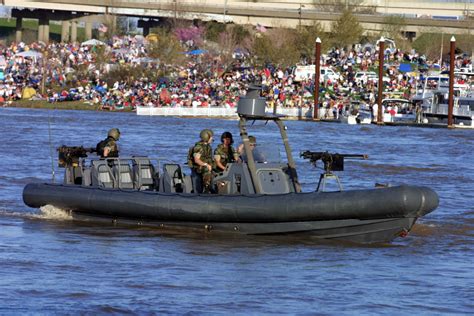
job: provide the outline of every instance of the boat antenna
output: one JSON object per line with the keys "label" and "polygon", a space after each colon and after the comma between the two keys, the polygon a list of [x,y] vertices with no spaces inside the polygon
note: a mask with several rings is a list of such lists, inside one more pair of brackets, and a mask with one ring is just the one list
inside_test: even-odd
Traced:
{"label": "boat antenna", "polygon": [[48,127],[49,141],[50,153],[51,163],[52,179],[52,183],[55,183],[55,177],[54,158],[54,150],[52,141],[51,116],[50,110],[49,112],[48,110]]}

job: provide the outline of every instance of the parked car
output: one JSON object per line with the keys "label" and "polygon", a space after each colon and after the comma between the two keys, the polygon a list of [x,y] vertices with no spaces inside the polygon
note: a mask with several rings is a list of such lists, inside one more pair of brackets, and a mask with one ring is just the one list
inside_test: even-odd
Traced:
{"label": "parked car", "polygon": [[[315,65],[306,65],[302,66],[296,66],[293,71],[294,79],[295,82],[301,81],[305,79],[314,78],[315,72]],[[341,75],[333,70],[332,68],[328,67],[321,67],[320,70],[320,81],[324,81],[329,79],[332,81],[336,81],[340,79]]]}
{"label": "parked car", "polygon": [[[357,72],[354,77],[355,82],[358,83],[367,84],[368,81],[378,82],[378,74],[372,71],[359,71],[361,72]],[[382,79],[385,82],[390,82],[390,78],[386,76],[383,76]]]}

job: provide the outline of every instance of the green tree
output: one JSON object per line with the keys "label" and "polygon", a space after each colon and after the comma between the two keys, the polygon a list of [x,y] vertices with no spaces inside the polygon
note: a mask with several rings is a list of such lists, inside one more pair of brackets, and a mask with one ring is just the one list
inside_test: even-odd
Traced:
{"label": "green tree", "polygon": [[295,30],[281,28],[269,30],[265,33],[255,39],[252,51],[256,56],[257,62],[261,63],[270,62],[283,67],[295,65],[300,59],[300,52],[297,47],[297,35]]}
{"label": "green tree", "polygon": [[406,22],[404,17],[400,16],[391,15],[384,18],[381,35],[392,39],[397,42],[398,41],[403,38],[402,37],[402,33],[406,25]]}
{"label": "green tree", "polygon": [[250,34],[249,30],[245,26],[237,24],[232,24],[227,26],[227,29],[231,29],[230,30],[232,33],[232,35],[235,39],[238,44],[242,43],[244,40],[246,38],[250,36]]}
{"label": "green tree", "polygon": [[226,28],[225,24],[216,22],[217,21],[211,21],[206,24],[206,34],[205,32],[206,39],[212,41],[217,42],[219,38],[219,34],[225,31],[227,29]]}
{"label": "green tree", "polygon": [[332,38],[333,46],[343,47],[347,47],[355,43],[359,43],[361,37],[363,33],[363,29],[356,17],[350,9],[344,9],[339,19],[332,23],[331,34]]}
{"label": "green tree", "polygon": [[154,33],[157,34],[157,41],[150,43],[148,47],[148,55],[153,58],[158,58],[160,61],[160,65],[164,66],[167,65],[174,65],[181,64],[184,60],[183,48],[175,35],[169,32],[164,29],[154,29]]}
{"label": "green tree", "polygon": [[425,55],[429,60],[438,60],[440,56],[441,52],[441,48],[443,45],[443,52],[449,52],[449,36],[443,36],[439,30],[435,29],[431,29],[426,32],[422,33],[412,44],[413,48],[418,52]]}
{"label": "green tree", "polygon": [[320,23],[316,22],[309,26],[304,26],[297,29],[296,44],[296,48],[300,53],[302,58],[307,60],[308,62],[312,62],[314,58],[315,50],[315,41],[318,37],[321,39],[322,51],[325,51],[329,49],[331,44],[329,39],[329,35],[325,32]]}
{"label": "green tree", "polygon": [[392,15],[384,18],[384,22],[380,36],[385,36],[383,37],[389,38],[395,41],[398,48],[404,51],[407,51],[411,49],[411,44],[403,35],[404,30],[406,26],[406,22],[405,18],[401,16]]}

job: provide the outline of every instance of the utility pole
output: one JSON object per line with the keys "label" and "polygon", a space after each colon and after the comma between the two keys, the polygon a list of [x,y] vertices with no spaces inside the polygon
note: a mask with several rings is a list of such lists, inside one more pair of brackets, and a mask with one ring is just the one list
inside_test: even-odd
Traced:
{"label": "utility pole", "polygon": [[318,114],[319,106],[319,98],[320,76],[320,67],[321,45],[321,40],[319,37],[316,39],[315,46],[315,70],[314,91],[313,116],[314,121],[315,120],[319,120],[319,112]]}
{"label": "utility pole", "polygon": [[227,8],[227,1],[229,0],[225,0],[224,2],[224,6],[223,19],[223,23],[226,24],[226,20]]}
{"label": "utility pole", "polygon": [[302,5],[303,4],[299,3],[299,7],[298,11],[299,17],[299,29],[301,29],[301,21],[302,9]]}
{"label": "utility pole", "polygon": [[176,21],[174,21],[176,24],[177,14],[177,0],[173,0],[174,6],[174,20]]}

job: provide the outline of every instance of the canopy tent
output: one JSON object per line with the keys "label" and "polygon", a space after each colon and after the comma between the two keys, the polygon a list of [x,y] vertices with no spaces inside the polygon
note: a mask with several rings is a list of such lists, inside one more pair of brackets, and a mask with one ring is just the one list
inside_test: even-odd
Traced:
{"label": "canopy tent", "polygon": [[32,50],[27,50],[29,51],[25,51],[15,54],[17,56],[24,57],[41,58],[43,56],[40,52]]}
{"label": "canopy tent", "polygon": [[29,99],[35,95],[36,94],[36,90],[34,88],[30,87],[25,87],[22,92],[22,99]]}
{"label": "canopy tent", "polygon": [[399,67],[399,71],[402,72],[411,72],[412,70],[412,65],[409,63],[400,63]]}
{"label": "canopy tent", "polygon": [[105,43],[96,39],[91,39],[81,43],[81,46],[97,46],[106,45]]}
{"label": "canopy tent", "polygon": [[132,61],[132,62],[137,63],[158,63],[161,61],[157,58],[145,57],[140,57],[138,58],[134,58]]}
{"label": "canopy tent", "polygon": [[200,55],[204,54],[208,52],[207,50],[197,49],[195,50],[189,51],[184,53],[184,54],[189,55]]}

